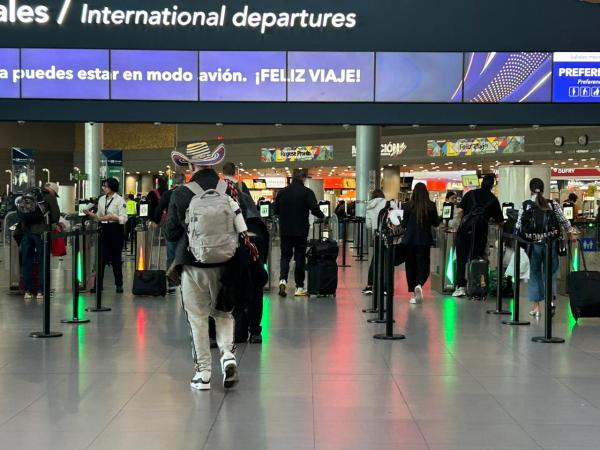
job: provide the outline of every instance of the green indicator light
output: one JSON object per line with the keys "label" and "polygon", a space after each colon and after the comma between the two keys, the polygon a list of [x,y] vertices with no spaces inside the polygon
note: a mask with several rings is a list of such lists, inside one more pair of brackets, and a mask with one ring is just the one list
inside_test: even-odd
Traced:
{"label": "green indicator light", "polygon": [[458,315],[457,310],[457,305],[454,299],[450,297],[446,297],[443,301],[442,313],[443,317],[443,323],[445,343],[449,350],[453,351],[456,342],[457,320]]}
{"label": "green indicator light", "polygon": [[454,247],[451,247],[448,256],[446,267],[446,277],[449,283],[452,287],[455,283],[454,257]]}
{"label": "green indicator light", "polygon": [[79,283],[81,283],[83,278],[83,265],[82,261],[81,252],[78,252],[77,255],[77,279]]}
{"label": "green indicator light", "polygon": [[578,258],[579,249],[577,248],[575,248],[573,252],[572,267],[572,271],[574,272],[578,272],[579,270],[579,256]]}

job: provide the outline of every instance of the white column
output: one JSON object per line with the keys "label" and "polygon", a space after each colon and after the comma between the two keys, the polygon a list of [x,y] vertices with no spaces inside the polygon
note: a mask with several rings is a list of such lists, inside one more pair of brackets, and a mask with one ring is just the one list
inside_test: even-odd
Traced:
{"label": "white column", "polygon": [[86,197],[98,197],[100,194],[100,161],[101,151],[103,147],[103,124],[99,123],[87,122],[84,127],[85,139],[85,172],[88,176],[88,180],[86,184]]}

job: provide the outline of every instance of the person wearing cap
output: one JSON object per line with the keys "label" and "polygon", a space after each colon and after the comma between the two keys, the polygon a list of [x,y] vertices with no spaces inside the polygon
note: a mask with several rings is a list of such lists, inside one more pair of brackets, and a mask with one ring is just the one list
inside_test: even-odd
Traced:
{"label": "person wearing cap", "polygon": [[35,260],[39,261],[39,288],[37,291],[36,300],[43,300],[44,282],[43,232],[54,230],[58,225],[60,218],[60,211],[57,200],[58,196],[58,184],[53,182],[47,182],[42,191],[43,200],[47,208],[44,217],[40,222],[31,224],[20,223],[23,233],[20,249],[21,253],[21,269],[23,277],[24,289],[24,299],[29,301],[33,296],[33,278],[32,273]]}
{"label": "person wearing cap", "polygon": [[[203,390],[210,389],[212,366],[209,337],[208,317],[212,317],[215,321],[217,342],[221,356],[220,362],[223,375],[223,387],[227,389],[235,386],[239,380],[238,368],[234,352],[234,319],[231,313],[217,309],[217,301],[222,285],[221,279],[225,271],[225,264],[203,264],[197,261],[189,250],[186,219],[186,213],[197,188],[194,183],[205,190],[226,188],[213,167],[223,162],[225,155],[225,147],[222,143],[212,152],[206,142],[187,145],[186,154],[174,151],[171,156],[176,166],[189,168],[193,173],[190,183],[179,187],[172,192],[165,229],[166,240],[178,243],[173,265],[181,275],[181,289],[182,303],[190,329],[192,340],[192,351],[195,367],[195,373],[190,383],[192,389]],[[237,233],[247,237],[247,228],[239,205],[230,197],[230,205],[235,215],[234,226]]]}

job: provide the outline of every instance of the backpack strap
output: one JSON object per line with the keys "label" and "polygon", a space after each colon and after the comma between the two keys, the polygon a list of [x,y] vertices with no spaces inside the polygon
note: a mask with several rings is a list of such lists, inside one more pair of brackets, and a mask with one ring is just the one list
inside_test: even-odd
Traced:
{"label": "backpack strap", "polygon": [[196,182],[192,181],[183,185],[190,190],[194,195],[201,195],[205,192],[204,189]]}
{"label": "backpack strap", "polygon": [[228,187],[228,183],[220,179],[215,188],[216,191],[222,195],[225,195],[227,191]]}

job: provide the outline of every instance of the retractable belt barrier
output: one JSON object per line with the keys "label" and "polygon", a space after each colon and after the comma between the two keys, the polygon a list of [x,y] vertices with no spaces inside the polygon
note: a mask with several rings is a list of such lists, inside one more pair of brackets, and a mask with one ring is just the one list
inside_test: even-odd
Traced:
{"label": "retractable belt barrier", "polygon": [[68,319],[62,319],[62,323],[80,324],[89,322],[89,319],[81,318],[79,314],[80,278],[80,265],[81,263],[79,259],[80,241],[81,236],[92,235],[96,235],[96,307],[92,308],[87,308],[86,311],[110,311],[110,308],[102,307],[102,279],[101,228],[94,230],[84,230],[78,225],[71,231],[67,232],[55,233],[51,231],[47,231],[43,233],[43,246],[44,272],[42,275],[44,279],[42,330],[30,333],[29,337],[36,338],[48,338],[59,337],[63,335],[61,332],[51,331],[50,325],[51,319],[51,310],[50,306],[51,298],[51,240],[59,238],[70,238],[72,249],[72,299],[73,305],[72,318]]}
{"label": "retractable belt barrier", "polygon": [[349,219],[344,217],[340,219],[340,223],[342,227],[342,264],[338,267],[346,268],[351,266],[347,263],[346,250],[348,242],[348,232],[347,234]]}

